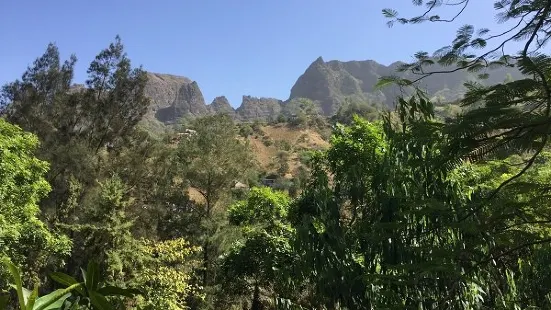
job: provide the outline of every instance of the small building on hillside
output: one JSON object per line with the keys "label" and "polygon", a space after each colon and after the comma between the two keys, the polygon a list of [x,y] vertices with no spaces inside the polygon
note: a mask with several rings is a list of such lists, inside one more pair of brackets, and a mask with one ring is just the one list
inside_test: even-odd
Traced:
{"label": "small building on hillside", "polygon": [[237,189],[248,189],[248,186],[245,184],[238,181],[234,184],[234,187],[232,188]]}

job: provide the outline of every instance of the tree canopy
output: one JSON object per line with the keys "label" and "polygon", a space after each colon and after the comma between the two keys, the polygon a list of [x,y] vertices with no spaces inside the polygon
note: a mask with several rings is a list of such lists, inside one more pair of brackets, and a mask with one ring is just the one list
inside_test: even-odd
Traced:
{"label": "tree canopy", "polygon": [[[238,124],[228,115],[211,115],[189,119],[164,134],[153,135],[139,126],[150,105],[143,92],[148,78],[141,68],[133,68],[118,37],[91,62],[85,86],[73,86],[75,56],[63,63],[54,44],[26,70],[21,79],[5,85],[1,91],[0,146],[0,254],[4,263],[0,268],[0,305],[11,309],[161,309],[539,309],[551,308],[551,206],[550,202],[551,152],[548,144],[551,122],[551,62],[544,48],[551,33],[551,0],[502,0],[493,4],[499,21],[511,21],[512,28],[500,34],[468,25],[461,26],[451,44],[431,54],[419,51],[413,64],[403,64],[400,75],[382,77],[379,86],[394,84],[404,90],[393,111],[375,111],[369,103],[351,102],[336,113],[328,149],[303,153],[309,167],[297,189],[289,193],[251,177],[256,167],[252,154],[251,135],[261,131],[261,124]],[[504,79],[496,85],[486,85],[479,80],[466,82],[467,93],[453,105],[462,108],[440,117],[442,103],[428,97],[418,81],[458,70],[477,72],[483,80],[500,65],[521,69],[523,79]],[[455,2],[415,0],[412,4],[423,8],[419,16],[403,17],[391,8],[383,11],[390,25],[456,21],[473,1],[461,0]],[[319,115],[314,102],[296,99],[282,112],[281,122],[291,118],[291,126],[316,126],[327,121]],[[278,153],[280,175],[288,172],[291,155],[283,150]],[[512,41],[523,42],[523,49],[508,56],[503,48]],[[449,18],[436,12],[447,8],[453,11]],[[290,150],[292,146],[278,143],[279,148]]]}
{"label": "tree canopy", "polygon": [[[58,265],[69,254],[71,243],[67,237],[52,230],[40,220],[41,216],[39,206],[40,200],[46,196],[50,190],[50,186],[44,177],[49,167],[48,163],[35,157],[35,152],[39,143],[36,136],[23,130],[16,126],[8,123],[0,117],[0,256],[9,258],[15,262],[28,266],[27,273],[33,278],[38,276],[40,269],[48,265]],[[0,288],[6,289],[7,270],[0,266],[1,277]]]}

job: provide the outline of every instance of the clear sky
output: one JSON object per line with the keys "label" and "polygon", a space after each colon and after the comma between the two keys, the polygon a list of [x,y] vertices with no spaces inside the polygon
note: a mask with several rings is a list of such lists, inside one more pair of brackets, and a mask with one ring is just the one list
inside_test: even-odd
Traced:
{"label": "clear sky", "polygon": [[408,16],[418,14],[422,8],[412,6],[411,0],[384,1],[380,0],[113,0],[0,0],[0,85],[19,78],[27,66],[44,51],[49,42],[56,43],[64,58],[76,53],[78,60],[74,82],[82,83],[86,77],[86,69],[95,55],[112,41],[117,34],[121,36],[127,52],[134,65],[142,65],[148,71],[186,76],[197,81],[208,104],[215,96],[226,95],[233,106],[240,106],[242,94],[287,99],[293,83],[317,57],[322,56],[326,60],[361,60],[372,59],[384,64],[400,60],[409,61],[412,54],[420,50],[432,51],[450,42],[458,26],[469,22],[479,27],[494,25],[493,1],[475,0],[457,23],[448,23],[387,27],[380,10],[389,6]]}

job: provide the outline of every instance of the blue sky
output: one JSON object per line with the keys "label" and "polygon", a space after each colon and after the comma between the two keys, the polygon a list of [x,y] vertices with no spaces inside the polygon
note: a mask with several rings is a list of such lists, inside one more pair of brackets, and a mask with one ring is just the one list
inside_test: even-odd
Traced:
{"label": "blue sky", "polygon": [[363,0],[215,0],[97,0],[93,1],[75,0],[1,0],[0,5],[0,36],[4,45],[0,48],[0,85],[19,78],[27,66],[44,51],[49,42],[56,43],[64,58],[76,53],[78,60],[74,82],[83,82],[86,77],[86,69],[95,55],[112,41],[117,34],[121,36],[127,52],[134,65],[142,65],[148,71],[186,76],[197,81],[208,104],[215,96],[226,95],[233,106],[240,106],[242,94],[287,99],[292,85],[313,60],[320,56],[327,60],[361,60],[372,59],[384,64],[400,60],[409,61],[412,54],[420,50],[432,51],[450,42],[458,26],[469,22],[479,27],[494,26],[494,14],[491,1],[474,1],[458,22],[421,25],[387,27],[380,10],[389,6],[398,10],[403,15],[417,15],[422,9],[412,5],[410,0],[387,1]]}

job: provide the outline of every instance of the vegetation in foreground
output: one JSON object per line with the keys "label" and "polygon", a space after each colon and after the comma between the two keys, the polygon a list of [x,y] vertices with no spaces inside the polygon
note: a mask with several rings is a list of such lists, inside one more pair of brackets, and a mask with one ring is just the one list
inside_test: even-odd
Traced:
{"label": "vegetation in foreground", "polygon": [[[551,60],[540,50],[548,39],[551,1],[499,1],[495,7],[502,18],[526,21],[499,37],[466,25],[459,30],[453,44],[430,57],[425,53],[416,54],[418,62],[404,66],[420,79],[385,78],[380,81],[410,87],[425,76],[446,72],[431,72],[423,67],[436,62],[485,74],[486,66],[517,65],[526,75],[523,79],[486,87],[471,81],[458,113],[441,120],[433,103],[419,90],[413,90],[413,96],[398,98],[397,110],[377,117],[337,114],[345,124],[336,123],[327,149],[304,154],[305,173],[298,189],[262,187],[262,168],[254,164],[249,129],[235,125],[230,117],[218,114],[190,121],[189,130],[177,136],[153,137],[139,125],[149,103],[142,92],[146,81],[144,71],[132,67],[118,38],[91,63],[86,89],[71,89],[75,57],[61,63],[57,49],[53,44],[17,81],[3,87],[0,126],[0,253],[3,263],[0,270],[1,307],[9,309],[550,309],[551,243],[549,188],[551,166],[548,142],[551,123]],[[383,12],[393,23],[442,22],[443,18],[433,12],[446,6],[442,1],[414,2],[429,8],[424,15],[405,19],[390,9]],[[503,45],[512,40],[524,41],[526,47],[516,55],[497,55]],[[283,152],[276,171],[286,172]],[[192,187],[203,199],[191,199],[188,193]],[[304,124],[318,124],[317,117],[308,118]],[[482,51],[472,56],[474,48]]]}

